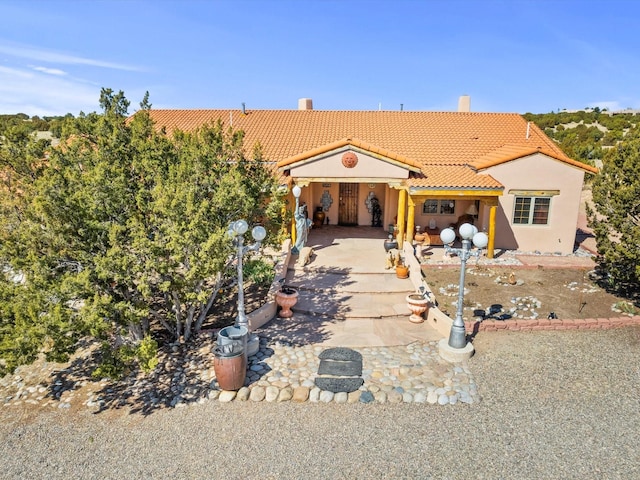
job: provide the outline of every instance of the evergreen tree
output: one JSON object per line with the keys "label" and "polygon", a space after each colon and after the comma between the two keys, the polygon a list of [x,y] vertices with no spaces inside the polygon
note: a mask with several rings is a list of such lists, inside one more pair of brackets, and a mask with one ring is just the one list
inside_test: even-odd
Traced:
{"label": "evergreen tree", "polygon": [[[0,324],[0,356],[7,357],[5,369],[31,358],[45,346],[57,355],[68,351],[80,334],[114,338],[117,344],[138,345],[155,327],[168,331],[172,337],[188,340],[199,330],[223,283],[229,280],[229,268],[233,258],[232,244],[226,233],[230,222],[243,217],[250,223],[262,222],[269,233],[267,239],[274,243],[280,240],[283,206],[275,176],[259,158],[246,159],[242,132],[226,129],[221,122],[204,126],[194,132],[177,132],[171,138],[154,126],[148,113],[150,107],[147,94],[134,117],[127,117],[129,103],[122,93],[103,88],[100,100],[103,114],[82,115],[65,123],[64,141],[44,158],[44,143],[37,148],[28,135],[2,145],[3,188],[0,257],[5,273],[0,291],[0,299],[6,311]],[[30,349],[10,350],[18,335],[26,335]],[[22,296],[29,298],[16,307],[19,311],[9,311],[12,300]]]}
{"label": "evergreen tree", "polygon": [[588,209],[590,225],[594,230],[599,254],[598,260],[599,266],[606,275],[609,286],[616,291],[627,296],[637,295],[640,290],[640,137],[636,133],[634,137],[626,140],[606,154],[600,174],[593,181],[593,202],[596,210]]}

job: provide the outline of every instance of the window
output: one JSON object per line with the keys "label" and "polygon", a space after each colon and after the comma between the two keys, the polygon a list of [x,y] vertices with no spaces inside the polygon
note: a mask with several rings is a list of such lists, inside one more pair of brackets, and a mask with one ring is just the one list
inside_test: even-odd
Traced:
{"label": "window", "polygon": [[515,202],[513,218],[513,224],[544,225],[548,224],[550,205],[550,197],[516,197]]}
{"label": "window", "polygon": [[443,200],[431,199],[425,201],[423,205],[423,214],[428,215],[454,215],[455,211],[455,200]]}
{"label": "window", "polygon": [[428,200],[424,202],[423,209],[423,214],[437,214],[438,212],[438,200]]}

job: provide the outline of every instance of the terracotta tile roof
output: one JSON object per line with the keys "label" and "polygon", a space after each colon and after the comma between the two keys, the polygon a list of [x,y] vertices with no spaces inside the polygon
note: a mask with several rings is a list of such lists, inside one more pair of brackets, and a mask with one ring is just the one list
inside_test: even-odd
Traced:
{"label": "terracotta tile roof", "polygon": [[[508,113],[380,111],[265,110],[247,110],[246,115],[239,110],[151,110],[151,116],[158,126],[165,126],[170,133],[173,129],[192,130],[207,122],[222,121],[225,125],[245,131],[245,147],[249,153],[257,141],[261,144],[264,159],[276,162],[281,168],[302,160],[348,144],[373,151],[411,167],[420,167],[424,175],[407,182],[426,187],[442,185],[487,188],[497,183],[489,177],[474,178],[474,170],[497,164],[539,151],[553,158],[590,170],[591,168],[569,158],[537,127],[518,114]],[[433,168],[433,166],[466,165],[473,168],[451,170]]]}
{"label": "terracotta tile roof", "polygon": [[463,165],[431,165],[424,168],[425,173],[414,175],[405,182],[410,187],[432,189],[481,189],[502,190],[504,186],[490,175],[476,173],[473,169]]}
{"label": "terracotta tile roof", "polygon": [[471,166],[478,170],[482,170],[494,166],[516,159],[521,158],[538,153],[544,153],[563,162],[582,168],[593,173],[597,173],[598,169],[572,159],[563,154],[561,157],[554,155],[554,153],[542,148],[532,148],[528,146],[514,145],[506,145],[481,157],[470,163]]}

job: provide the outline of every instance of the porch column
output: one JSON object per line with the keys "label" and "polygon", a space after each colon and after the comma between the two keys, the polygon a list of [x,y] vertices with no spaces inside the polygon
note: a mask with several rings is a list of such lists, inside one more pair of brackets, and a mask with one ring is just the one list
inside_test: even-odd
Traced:
{"label": "porch column", "polygon": [[494,258],[495,239],[496,221],[496,217],[497,205],[491,205],[489,213],[489,228],[488,237],[487,254],[487,258]]}
{"label": "porch column", "polygon": [[397,222],[398,230],[397,234],[398,248],[402,250],[404,238],[405,232],[405,219],[407,199],[407,191],[403,189],[399,189],[398,208]]}
{"label": "porch column", "polygon": [[407,229],[407,233],[406,237],[407,241],[411,244],[414,238],[415,224],[415,204],[413,200],[409,194],[408,199],[408,206]]}
{"label": "porch column", "polygon": [[295,218],[294,218],[291,223],[291,245],[294,246],[297,239],[296,225]]}

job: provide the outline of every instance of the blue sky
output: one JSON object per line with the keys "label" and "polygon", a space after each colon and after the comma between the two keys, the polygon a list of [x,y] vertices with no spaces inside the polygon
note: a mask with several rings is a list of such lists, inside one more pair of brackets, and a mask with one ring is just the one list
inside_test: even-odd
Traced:
{"label": "blue sky", "polygon": [[296,109],[298,98],[311,97],[317,110],[398,110],[402,103],[405,110],[456,110],[459,95],[471,95],[471,111],[537,113],[597,106],[613,109],[640,108],[640,38],[637,27],[640,17],[640,3],[633,0],[466,0],[384,1],[328,0],[176,1],[76,0],[72,1],[0,0],[0,113],[25,113],[39,116],[99,111],[98,99],[101,86],[124,91],[134,110],[147,90],[154,108],[240,108],[243,101],[249,109]]}

